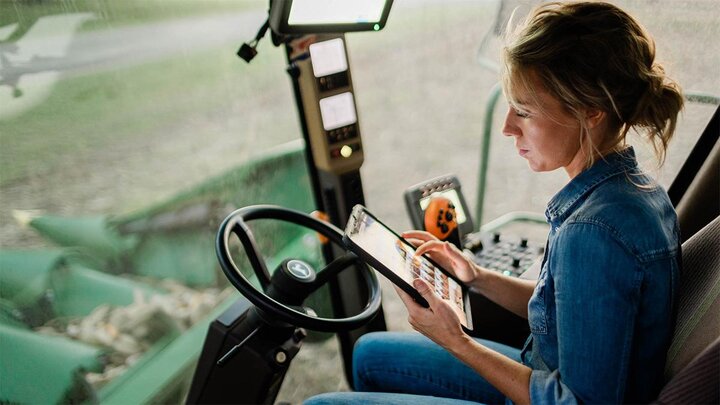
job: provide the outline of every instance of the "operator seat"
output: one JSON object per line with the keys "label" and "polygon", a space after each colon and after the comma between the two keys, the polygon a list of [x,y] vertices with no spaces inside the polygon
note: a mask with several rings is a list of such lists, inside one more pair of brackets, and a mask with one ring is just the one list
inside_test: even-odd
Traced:
{"label": "operator seat", "polygon": [[720,215],[684,243],[682,247],[682,257],[683,265],[679,283],[679,293],[677,307],[677,315],[674,334],[667,357],[665,375],[667,383],[662,389],[656,402],[662,404],[689,403],[720,403],[720,333]]}

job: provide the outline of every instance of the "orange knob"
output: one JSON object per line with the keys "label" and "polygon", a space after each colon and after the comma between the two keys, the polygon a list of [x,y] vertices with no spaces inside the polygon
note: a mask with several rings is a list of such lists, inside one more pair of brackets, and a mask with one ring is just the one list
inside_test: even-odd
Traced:
{"label": "orange knob", "polygon": [[425,211],[424,222],[425,230],[432,234],[441,240],[447,240],[448,238],[458,226],[456,210],[454,204],[447,198],[440,196],[432,198]]}

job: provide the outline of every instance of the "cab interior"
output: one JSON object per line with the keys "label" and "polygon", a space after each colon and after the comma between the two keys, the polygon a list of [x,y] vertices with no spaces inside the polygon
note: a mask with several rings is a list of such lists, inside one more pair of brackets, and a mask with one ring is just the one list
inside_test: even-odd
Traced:
{"label": "cab interior", "polygon": [[[402,305],[386,278],[377,276],[383,302],[376,316],[360,327],[316,330],[284,324],[274,334],[250,314],[253,306],[225,276],[217,256],[218,232],[225,219],[239,208],[268,204],[305,213],[324,211],[330,223],[342,230],[353,204],[363,204],[397,232],[418,227],[417,193],[432,186],[458,190],[467,216],[463,242],[477,259],[488,259],[489,247],[529,245],[529,255],[541,255],[547,230],[542,215],[546,203],[566,181],[563,173],[531,173],[500,131],[507,106],[497,84],[502,32],[513,11],[520,16],[538,1],[388,0],[383,24],[329,29],[318,23],[311,32],[283,32],[282,1],[105,0],[25,1],[0,2],[0,403],[297,403],[317,393],[352,389],[348,376],[353,341],[372,330],[410,330]],[[720,79],[720,54],[714,45],[720,35],[720,14],[713,0],[677,1],[611,0],[640,19],[656,39],[659,57],[686,92],[686,105],[663,167],[655,167],[650,149],[634,139],[642,164],[667,190],[677,210],[682,231],[684,269],[675,338],[668,354],[667,384],[657,401],[661,403],[717,401],[720,343]],[[302,260],[319,271],[343,253],[321,241],[315,230],[284,221],[259,219],[251,224],[256,248],[272,276],[288,259]],[[369,298],[360,264],[305,298],[300,307],[311,308],[318,318],[348,318],[362,311]],[[478,296],[472,303],[483,336],[519,346],[526,338],[526,326]],[[234,239],[228,248],[238,272],[259,292],[264,288],[244,245]],[[340,95],[335,123],[328,126],[321,99]],[[516,256],[500,255],[509,270],[522,275],[528,266]],[[332,55],[318,77],[311,45]]]}

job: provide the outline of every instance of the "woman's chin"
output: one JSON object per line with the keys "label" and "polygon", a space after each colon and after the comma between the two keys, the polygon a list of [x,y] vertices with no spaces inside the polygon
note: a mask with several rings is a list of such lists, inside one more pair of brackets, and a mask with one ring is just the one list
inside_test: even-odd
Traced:
{"label": "woman's chin", "polygon": [[527,164],[530,169],[534,172],[540,173],[541,172],[548,172],[553,171],[557,169],[557,167],[551,168],[550,169],[547,165],[543,165],[536,162],[531,161],[533,160],[528,160]]}
{"label": "woman's chin", "polygon": [[542,166],[530,160],[528,160],[527,163],[528,167],[534,172],[542,172],[546,170],[543,170]]}

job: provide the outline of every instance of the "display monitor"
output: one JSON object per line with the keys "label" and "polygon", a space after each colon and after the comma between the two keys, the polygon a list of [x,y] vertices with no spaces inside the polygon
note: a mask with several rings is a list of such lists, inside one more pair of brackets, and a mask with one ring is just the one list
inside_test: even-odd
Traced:
{"label": "display monitor", "polygon": [[408,294],[422,306],[428,307],[428,302],[413,286],[414,279],[422,279],[428,283],[434,293],[454,306],[463,326],[472,329],[472,320],[470,312],[469,297],[466,287],[429,258],[424,255],[416,255],[415,249],[411,244],[381,222],[362,205],[356,205],[353,210],[347,222],[343,241],[346,247]]}
{"label": "display monitor", "polygon": [[386,22],[393,0],[272,0],[270,8],[270,26],[276,33],[285,34],[335,33],[358,31],[376,31],[382,29]]}

